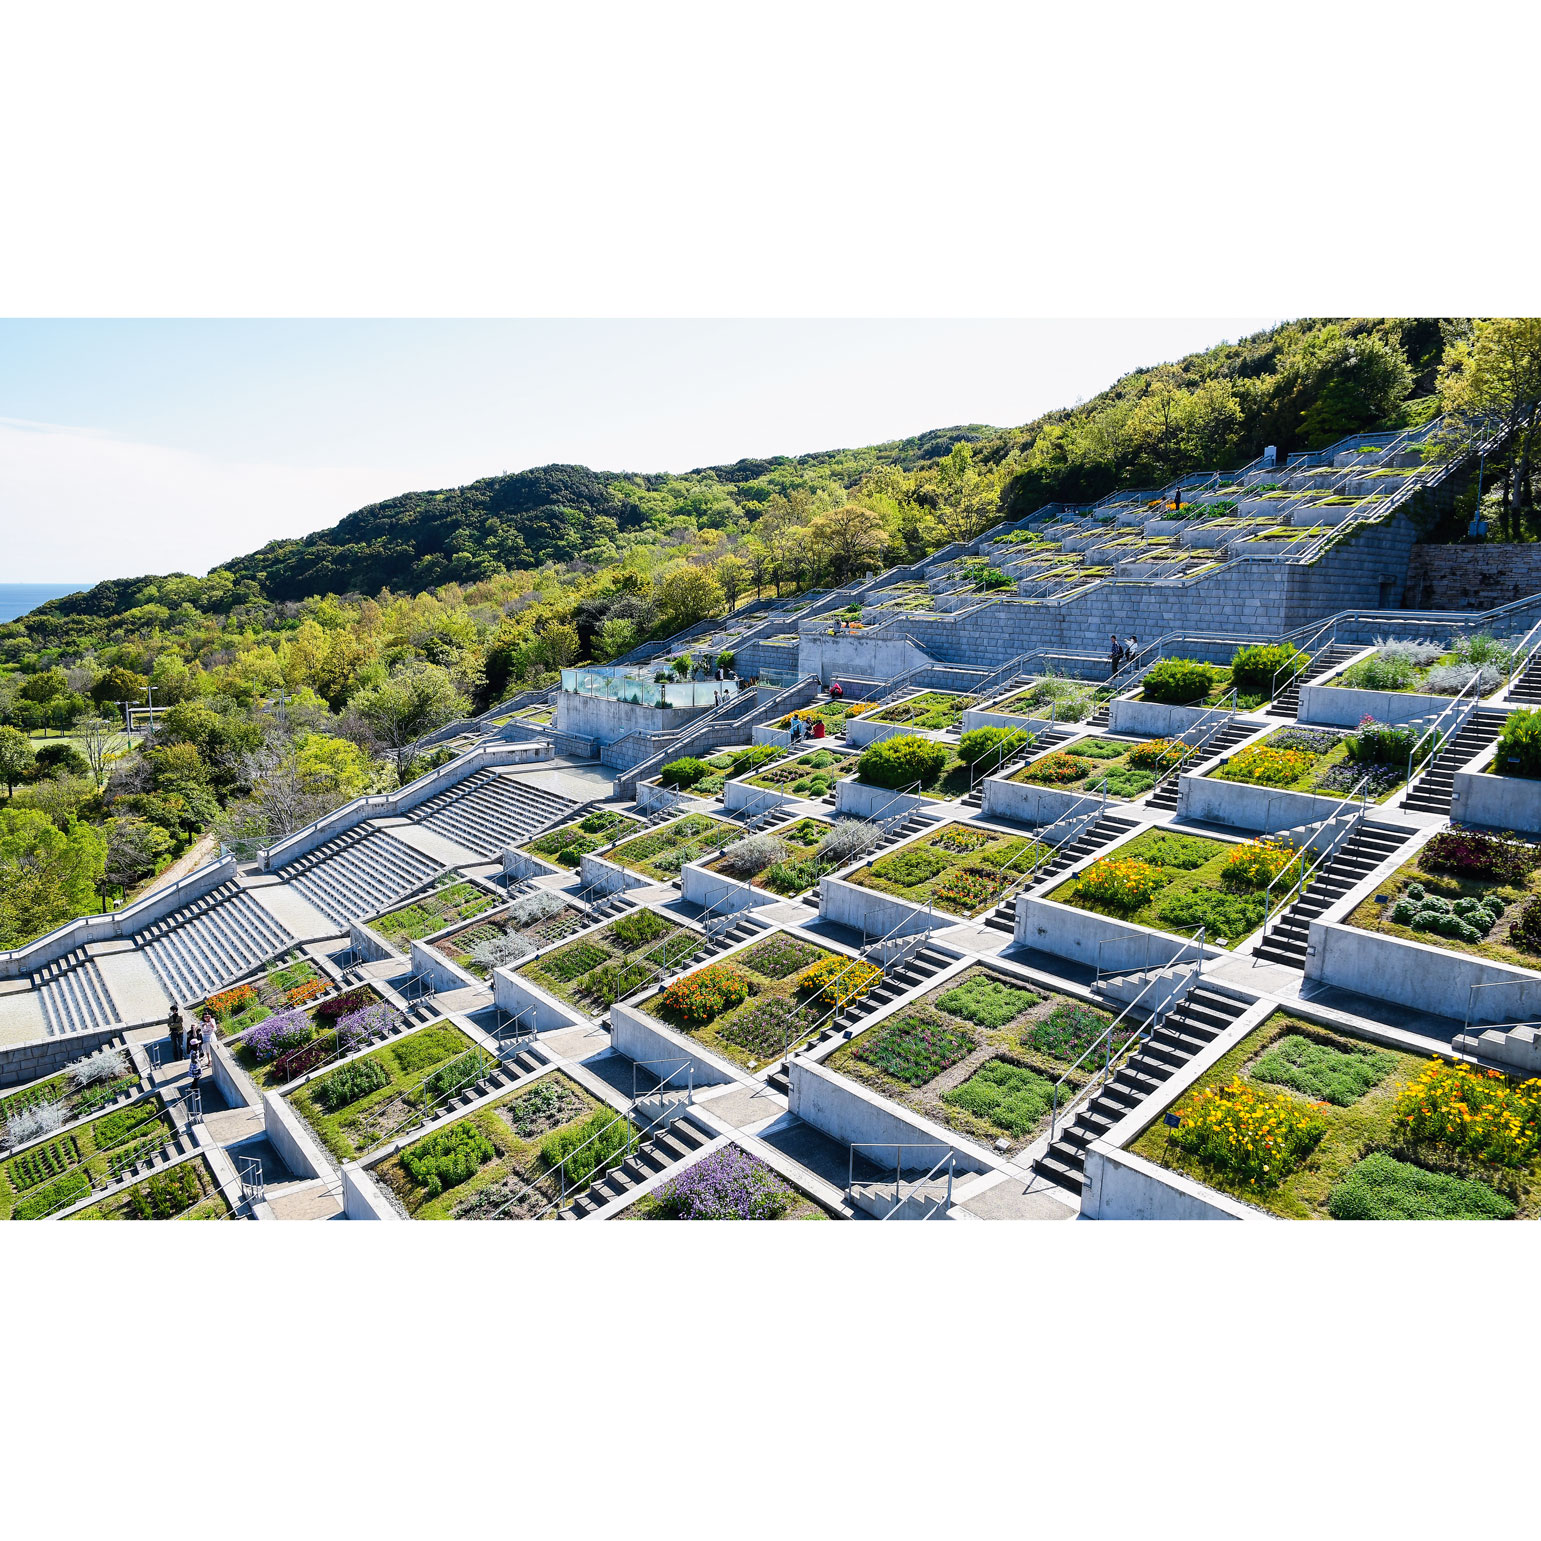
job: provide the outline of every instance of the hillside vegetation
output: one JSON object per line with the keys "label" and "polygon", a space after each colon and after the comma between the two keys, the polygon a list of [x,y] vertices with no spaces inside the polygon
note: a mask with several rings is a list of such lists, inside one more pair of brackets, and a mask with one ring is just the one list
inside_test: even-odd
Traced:
{"label": "hillside vegetation", "polygon": [[[552,679],[571,662],[609,659],[763,594],[794,592],[911,559],[1053,500],[1088,500],[1121,486],[1157,485],[1187,470],[1239,464],[1273,443],[1285,452],[1375,427],[1420,420],[1446,402],[1496,409],[1541,395],[1541,322],[1306,319],[1125,376],[1092,400],[1008,430],[969,424],[874,446],[647,476],[554,465],[374,504],[305,539],[275,542],[199,576],[172,574],[114,580],[48,603],[0,630],[0,946],[13,945],[96,903],[129,894],[207,831],[248,844],[279,837],[361,791],[388,788],[421,766],[421,739],[459,714]],[[1505,466],[1488,465],[1492,515],[1506,535],[1534,538],[1533,453],[1524,440]],[[172,709],[152,748],[126,740],[117,703],[144,701]]]}

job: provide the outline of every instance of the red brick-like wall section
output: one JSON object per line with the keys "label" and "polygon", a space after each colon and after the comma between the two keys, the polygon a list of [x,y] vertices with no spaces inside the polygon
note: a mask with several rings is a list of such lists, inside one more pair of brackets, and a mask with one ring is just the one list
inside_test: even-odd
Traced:
{"label": "red brick-like wall section", "polygon": [[1541,593],[1541,543],[1524,544],[1418,545],[1411,550],[1404,603],[1410,609],[1461,611],[1481,611]]}

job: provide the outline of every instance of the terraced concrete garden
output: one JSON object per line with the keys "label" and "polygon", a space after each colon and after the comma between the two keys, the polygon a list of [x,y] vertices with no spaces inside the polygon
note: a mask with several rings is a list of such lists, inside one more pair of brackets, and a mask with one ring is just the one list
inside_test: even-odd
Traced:
{"label": "terraced concrete garden", "polygon": [[67,1216],[70,1221],[121,1221],[154,1220],[196,1221],[226,1219],[231,1211],[205,1158],[200,1155],[179,1162],[133,1186]]}
{"label": "terraced concrete garden", "polygon": [[677,878],[686,863],[697,861],[743,833],[736,825],[701,814],[690,815],[623,843],[604,854],[606,860],[659,882],[669,882]]}
{"label": "terraced concrete garden", "polygon": [[429,1134],[378,1164],[372,1171],[409,1217],[419,1220],[532,1218],[546,1210],[563,1192],[558,1166],[565,1160],[568,1189],[581,1185],[626,1145],[627,1125],[569,1076],[554,1070],[511,1094]]}
{"label": "terraced concrete garden", "polygon": [[802,1042],[836,1002],[854,999],[875,984],[882,971],[786,932],[777,930],[753,945],[684,976],[640,1002],[641,1009],[731,1062],[753,1069],[776,1059]]}
{"label": "terraced concrete garden", "polygon": [[[1164,704],[1202,706],[1217,705],[1232,689],[1232,673],[1229,667],[1176,658],[1159,660],[1144,676],[1136,699]],[[1248,707],[1260,705],[1260,698],[1249,697]]]}
{"label": "terraced concrete garden", "polygon": [[936,741],[916,735],[899,735],[872,744],[863,751],[857,765],[858,779],[864,784],[939,800],[951,801],[964,797],[975,783],[976,766],[962,756],[960,746]]}
{"label": "terraced concrete garden", "polygon": [[1289,845],[1269,840],[1233,843],[1152,828],[1120,846],[1047,894],[1054,901],[1188,937],[1204,924],[1208,944],[1231,947],[1257,929],[1264,919],[1264,897],[1270,881],[1287,865],[1293,854]]}
{"label": "terraced concrete garden", "polygon": [[518,973],[557,998],[585,1013],[596,1014],[639,990],[662,971],[675,969],[705,945],[704,937],[648,909],[639,909],[550,951],[519,968]]}
{"label": "terraced concrete garden", "polygon": [[[1417,729],[1371,722],[1352,732],[1303,727],[1282,728],[1228,757],[1207,774],[1212,779],[1327,796],[1347,796],[1364,782],[1371,801],[1383,801],[1406,783],[1409,759],[1420,735]],[[1434,745],[1432,739],[1418,751],[1416,765],[1422,765]]]}
{"label": "terraced concrete garden", "polygon": [[422,938],[494,907],[501,902],[499,897],[469,882],[449,883],[432,893],[420,896],[409,903],[381,915],[369,922],[370,928],[391,946],[401,949],[411,940]]}
{"label": "terraced concrete garden", "polygon": [[618,1217],[627,1220],[705,1220],[794,1221],[827,1219],[825,1212],[782,1179],[767,1163],[732,1143],[710,1152],[652,1192],[637,1199]]}
{"label": "terraced concrete garden", "polygon": [[[1054,1103],[1054,1085],[1109,1027],[1109,1014],[980,965],[970,969],[864,1031],[829,1057],[827,1067],[938,1123],[990,1148],[1003,1139],[1014,1153],[1035,1139]],[[1059,1093],[1062,1110],[1084,1083],[1084,1073],[1075,1071]]]}
{"label": "terraced concrete garden", "polygon": [[479,979],[488,980],[496,967],[509,966],[586,925],[585,915],[558,895],[543,890],[516,900],[506,911],[485,918],[432,942],[433,949]]}
{"label": "terraced concrete garden", "polygon": [[451,1022],[438,1022],[416,1030],[373,1052],[348,1060],[285,1094],[290,1104],[339,1163],[361,1156],[431,1115],[433,1107],[478,1082],[497,1062]]}
{"label": "terraced concrete garden", "polygon": [[907,725],[921,731],[956,731],[961,724],[963,712],[977,704],[973,697],[949,692],[929,691],[885,707],[871,718],[876,722]]}
{"label": "terraced concrete garden", "polygon": [[824,749],[817,749],[746,778],[748,785],[808,799],[822,798],[829,793],[840,778],[855,771],[857,756]]}
{"label": "terraced concrete garden", "polygon": [[1541,1081],[1519,1082],[1492,1072],[1385,1048],[1278,1011],[1211,1068],[1173,1106],[1177,1128],[1158,1119],[1129,1146],[1134,1154],[1287,1219],[1478,1219],[1536,1216],[1541,1189]]}
{"label": "terraced concrete garden", "polygon": [[524,852],[543,858],[561,866],[575,868],[579,866],[582,856],[600,850],[606,845],[641,827],[641,821],[610,810],[596,810],[582,819],[558,829],[546,832],[520,847]]}
{"label": "terraced concrete garden", "polygon": [[786,750],[770,745],[757,745],[721,751],[704,759],[687,756],[666,763],[649,784],[705,798],[720,796],[727,780],[742,777],[782,758]]}
{"label": "terraced concrete garden", "polygon": [[954,823],[882,855],[873,862],[848,875],[846,881],[922,905],[932,904],[947,912],[971,918],[993,907],[1013,884],[1022,881],[1050,851],[1030,838],[1010,835],[977,825]]}
{"label": "terraced concrete garden", "polygon": [[311,1006],[293,1006],[266,1015],[230,1043],[234,1057],[261,1091],[282,1086],[322,1064],[398,1027],[403,1015],[372,987],[360,984]]}
{"label": "terraced concrete garden", "polygon": [[827,820],[809,817],[769,831],[750,835],[726,848],[718,858],[708,864],[706,869],[785,897],[795,897],[811,888],[821,877],[840,868],[881,835],[873,826],[863,825],[859,835],[852,831],[848,837],[845,825],[856,821],[843,821],[839,827]]}
{"label": "terraced concrete garden", "polygon": [[1110,797],[1134,800],[1148,792],[1162,773],[1180,759],[1184,747],[1169,740],[1135,741],[1091,736],[1032,760],[1008,778],[1013,781],[1099,794],[1105,789]]}
{"label": "terraced concrete garden", "polygon": [[875,708],[873,703],[839,700],[799,709],[778,719],[773,726],[780,730],[788,730],[795,719],[803,722],[806,731],[810,731],[814,722],[823,722],[828,737],[837,738],[843,736],[849,719],[872,712]]}
{"label": "terraced concrete garden", "polygon": [[1512,645],[1485,634],[1459,640],[1450,648],[1433,641],[1401,641],[1379,642],[1374,653],[1321,683],[1330,687],[1456,696],[1469,685],[1480,674],[1479,694],[1487,695],[1498,688],[1503,681],[1513,650]]}
{"label": "terraced concrete garden", "polygon": [[1079,722],[1090,716],[1106,693],[1082,682],[1056,677],[1041,680],[992,707],[995,711],[1033,716],[1046,716],[1052,711],[1055,721],[1063,723]]}
{"label": "terraced concrete garden", "polygon": [[204,1010],[212,1011],[216,1019],[216,1030],[221,1038],[236,1036],[279,1010],[306,1005],[332,988],[331,982],[311,959],[295,956],[269,970],[261,979],[235,986],[210,996],[195,1013],[201,1020]]}
{"label": "terraced concrete garden", "polygon": [[0,1097],[0,1139],[7,1150],[90,1114],[137,1090],[140,1081],[125,1048],[106,1047],[86,1056],[55,1075],[43,1078]]}
{"label": "terraced concrete garden", "polygon": [[1351,926],[1534,970],[1541,967],[1541,845],[1453,829],[1438,834],[1379,885],[1346,918]]}
{"label": "terraced concrete garden", "polygon": [[160,1150],[175,1133],[157,1093],[117,1108],[89,1122],[34,1141],[0,1162],[0,1220],[42,1219],[88,1197],[91,1192],[114,1183],[137,1162]]}

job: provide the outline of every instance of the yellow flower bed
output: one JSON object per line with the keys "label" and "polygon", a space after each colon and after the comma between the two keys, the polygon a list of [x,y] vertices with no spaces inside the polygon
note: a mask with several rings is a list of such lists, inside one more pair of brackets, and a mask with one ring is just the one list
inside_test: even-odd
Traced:
{"label": "yellow flower bed", "polygon": [[1487,1162],[1514,1167],[1526,1165],[1541,1147],[1541,1080],[1533,1079],[1517,1085],[1498,1072],[1479,1070],[1465,1064],[1436,1060],[1399,1096],[1395,1114],[1397,1125],[1412,1141],[1431,1141],[1465,1151]]}
{"label": "yellow flower bed", "polygon": [[1288,865],[1294,855],[1293,847],[1287,842],[1265,837],[1239,847],[1226,859],[1220,879],[1228,886],[1247,889],[1266,888]]}
{"label": "yellow flower bed", "polygon": [[832,1006],[842,1005],[861,996],[882,978],[882,970],[874,965],[837,955],[831,955],[804,971],[797,981],[799,987],[818,991],[822,1000]]}
{"label": "yellow flower bed", "polygon": [[1237,1075],[1226,1085],[1199,1090],[1177,1112],[1181,1122],[1171,1137],[1176,1144],[1204,1162],[1256,1187],[1274,1187],[1291,1174],[1319,1143],[1329,1126],[1317,1107],[1281,1093],[1266,1092],[1248,1085]]}
{"label": "yellow flower bed", "polygon": [[1160,868],[1135,858],[1109,857],[1094,863],[1080,876],[1075,890],[1079,896],[1128,912],[1139,909],[1169,880]]}

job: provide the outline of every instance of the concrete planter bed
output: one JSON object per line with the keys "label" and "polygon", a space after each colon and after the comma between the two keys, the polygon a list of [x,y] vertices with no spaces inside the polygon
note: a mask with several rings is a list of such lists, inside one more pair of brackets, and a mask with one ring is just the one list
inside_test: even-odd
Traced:
{"label": "concrete planter bed", "polygon": [[[1025,715],[1040,719],[1052,713],[1054,723],[1066,725],[1081,721],[1092,714],[1104,692],[1091,683],[1078,683],[1067,688],[1065,683],[1040,681],[996,704],[993,712],[1018,717]],[[965,726],[990,725],[969,722],[970,713],[965,715]]]}
{"label": "concrete planter bed", "polygon": [[[1226,801],[1225,797],[1197,784],[1201,782],[1243,784],[1257,793],[1306,794],[1314,801],[1330,803],[1348,797],[1362,779],[1369,777],[1368,793],[1372,801],[1383,803],[1407,783],[1407,754],[1388,761],[1350,759],[1357,735],[1322,729],[1285,727],[1233,751],[1201,778],[1193,778],[1194,809],[1210,806],[1256,808],[1257,798]],[[1206,818],[1211,814],[1193,810],[1187,817]],[[1261,822],[1244,827],[1264,828]],[[1313,816],[1325,817],[1330,808]]]}
{"label": "concrete planter bed", "polygon": [[[1385,723],[1426,725],[1451,706],[1459,687],[1442,692],[1421,690],[1417,687],[1435,670],[1458,661],[1454,655],[1443,655],[1430,665],[1413,668],[1407,684],[1384,688],[1360,681],[1367,667],[1375,665],[1381,649],[1369,648],[1323,679],[1300,686],[1298,720],[1340,726],[1355,726],[1365,715]],[[1495,691],[1503,681],[1497,679],[1490,688]]]}
{"label": "concrete planter bed", "polygon": [[[918,999],[901,1005],[865,1026],[821,1061],[823,1067],[1010,1160],[1042,1131],[1053,1104],[1053,1086],[1108,1026],[1109,1014],[983,965],[967,967]],[[1063,1111],[1086,1081],[1078,1071],[1060,1088],[1059,1105]]]}
{"label": "concrete planter bed", "polygon": [[1134,800],[1147,793],[1178,751],[1161,742],[1123,740],[1090,735],[1034,759],[1007,777],[1008,782],[1059,790],[1078,797],[1107,791],[1111,800]]}
{"label": "concrete planter bed", "polygon": [[918,906],[934,905],[938,910],[970,919],[993,907],[1011,885],[1029,875],[1037,861],[1048,857],[1048,848],[1033,840],[973,825],[951,823],[896,848],[850,873],[844,881],[889,895]]}
{"label": "concrete planter bed", "polygon": [[[336,1053],[338,1022],[358,1012],[372,1012],[371,1024],[383,1032],[400,1023],[401,1014],[371,985],[355,985],[310,1006],[282,1008],[280,1012],[261,1011],[247,1014],[239,1036],[224,1039],[225,1046],[259,1091],[284,1086],[311,1069],[308,1061]],[[281,1017],[285,1036],[277,1043],[270,1038]],[[344,1037],[352,1030],[351,1024],[344,1024]],[[231,1019],[240,1023],[243,1015]]]}
{"label": "concrete planter bed", "polygon": [[224,1220],[232,1211],[205,1155],[197,1154],[163,1168],[138,1183],[122,1188],[94,1203],[73,1210],[60,1218],[70,1221],[114,1221],[159,1220],[185,1221]]}
{"label": "concrete planter bed", "polygon": [[[494,968],[517,961],[521,955],[515,949],[523,943],[530,953],[564,939],[590,924],[587,914],[546,891],[517,900],[509,909],[431,940],[430,947],[477,980],[488,981]],[[511,944],[499,948],[498,943],[513,939]]]}
{"label": "concrete planter bed", "polygon": [[627,1122],[571,1078],[554,1069],[457,1120],[445,1123],[369,1167],[369,1174],[408,1218],[422,1221],[497,1218],[510,1220],[533,1218],[559,1200],[564,1187],[556,1168],[568,1156],[567,1188],[570,1192],[626,1145]]}
{"label": "concrete planter bed", "polygon": [[[1283,1219],[1534,1218],[1541,1209],[1540,1169],[1534,1156],[1511,1167],[1483,1159],[1468,1145],[1412,1129],[1405,1116],[1422,1098],[1423,1077],[1438,1060],[1392,1048],[1277,1010],[1169,1101],[1126,1148],[1154,1166]],[[1165,1121],[1168,1111],[1181,1120],[1175,1129]]]}
{"label": "concrete planter bed", "polygon": [[872,744],[891,738],[918,734],[925,737],[939,737],[941,730],[921,730],[912,725],[884,721],[877,718],[865,718],[851,721],[846,730],[846,742],[851,748],[862,749]]}
{"label": "concrete planter bed", "polygon": [[886,706],[871,719],[881,723],[906,725],[913,731],[956,731],[961,723],[963,712],[976,704],[974,697],[949,692],[926,691]]}
{"label": "concrete planter bed", "polygon": [[759,1157],[732,1140],[692,1154],[609,1218],[624,1221],[685,1221],[708,1220],[815,1221],[831,1219],[829,1214]]}
{"label": "concrete planter bed", "polygon": [[1179,736],[1206,718],[1213,722],[1220,719],[1211,716],[1211,708],[1207,705],[1186,706],[1147,701],[1134,695],[1115,698],[1109,705],[1108,730],[1113,733],[1165,738]]}
{"label": "concrete planter bed", "polygon": [[408,1128],[447,1093],[476,1085],[497,1062],[494,1057],[451,1022],[441,1020],[408,1033],[387,1045],[325,1068],[281,1095],[283,1101],[338,1163],[357,1159],[391,1138],[399,1130]]}
{"label": "concrete planter bed", "polygon": [[[853,999],[880,980],[881,970],[785,930],[775,930],[722,954],[705,967],[687,973],[626,1009],[665,1025],[709,1055],[751,1072],[795,1049],[834,1008],[833,990],[844,1000]],[[843,971],[843,977],[831,983],[834,975]]]}
{"label": "concrete planter bed", "polygon": [[[978,768],[960,760],[956,745],[939,739],[934,741],[946,754],[937,770],[922,779],[917,790],[920,797],[927,800],[952,801],[965,797],[973,786]],[[882,787],[863,778],[858,761],[857,784],[893,798],[896,794],[896,789]],[[929,735],[918,734],[911,731],[898,736],[929,739]],[[896,801],[888,812],[896,812],[904,803]],[[857,811],[840,803],[841,812]]]}
{"label": "concrete planter bed", "polygon": [[686,863],[700,860],[706,853],[742,836],[742,830],[736,825],[701,814],[694,814],[627,840],[605,852],[604,859],[615,866],[641,875],[655,882],[669,882],[676,878]]}
{"label": "concrete planter bed", "polygon": [[157,1092],[80,1123],[33,1139],[9,1152],[0,1164],[0,1221],[37,1219],[60,1212],[89,1197],[93,1191],[115,1183],[131,1172],[136,1162],[162,1150],[176,1134]]}
{"label": "concrete planter bed", "polygon": [[817,748],[777,765],[758,775],[728,783],[725,789],[725,804],[730,811],[749,807],[760,809],[794,801],[822,798],[830,792],[841,777],[855,769],[856,757],[825,748]]}
{"label": "concrete planter bed", "polygon": [[216,1018],[216,1032],[221,1039],[234,1038],[275,1011],[291,1005],[310,1003],[335,987],[313,960],[293,953],[287,959],[279,961],[260,977],[215,993],[187,1014],[189,1026],[194,1015],[201,1019],[205,1011],[212,1011]]}
{"label": "concrete planter bed", "polygon": [[389,945],[399,951],[405,943],[428,936],[458,922],[466,920],[502,903],[503,896],[474,882],[463,880],[449,883],[431,893],[421,895],[409,903],[379,914],[369,922],[371,929]]}
{"label": "concrete planter bed", "polygon": [[1501,747],[1495,746],[1483,751],[1453,776],[1452,816],[1464,823],[1530,834],[1541,833],[1541,780],[1500,768]]}
{"label": "concrete planter bed", "polygon": [[[57,1106],[62,1116],[60,1128],[65,1129],[81,1119],[106,1111],[152,1088],[148,1077],[141,1076],[127,1050],[121,1049],[98,1062],[102,1072],[96,1080],[80,1085],[66,1072],[61,1071],[18,1087],[0,1097],[0,1127],[19,1114],[42,1106]],[[121,1061],[120,1071],[114,1061]]]}
{"label": "concrete planter bed", "polygon": [[609,844],[640,828],[640,821],[611,810],[596,810],[581,819],[560,828],[547,832],[518,848],[527,853],[539,857],[560,867],[577,868],[584,855],[599,851]]}
{"label": "concrete planter bed", "polygon": [[[1528,872],[1501,880],[1459,876],[1438,855],[1468,837],[1455,832],[1436,835],[1359,901],[1342,920],[1348,928],[1443,952],[1461,953],[1518,970],[1533,979],[1541,996],[1541,932],[1531,945],[1523,939],[1530,931],[1521,918],[1532,902],[1541,910],[1541,865],[1532,865]],[[1435,917],[1443,907],[1458,916],[1456,905],[1467,912],[1492,896],[1502,907],[1501,915],[1469,915],[1467,929],[1481,934],[1465,935],[1450,921],[1438,922]],[[1541,848],[1516,842],[1517,850],[1541,858]],[[1463,1017],[1465,1002],[1457,1009],[1442,1014]],[[1412,964],[1405,956],[1399,967],[1407,970]],[[1510,1015],[1512,1003],[1499,1009]],[[1432,928],[1442,924],[1450,935]],[[1427,1009],[1439,1009],[1430,998]]]}
{"label": "concrete planter bed", "polygon": [[[1286,849],[1149,828],[1112,848],[1046,894],[1046,901],[1111,917],[1123,924],[1187,937],[1205,923],[1207,945],[1232,948],[1263,924],[1267,872],[1281,869],[1289,857]],[[1254,880],[1243,884],[1235,876],[1244,870]]]}
{"label": "concrete planter bed", "polygon": [[633,911],[602,927],[546,951],[513,971],[516,978],[528,980],[555,998],[587,1015],[597,1015],[610,1005],[645,987],[659,972],[677,969],[706,943],[703,935],[648,908]]}
{"label": "concrete planter bed", "polygon": [[[784,751],[772,745],[758,745],[720,751],[706,757],[702,762],[710,769],[708,774],[692,782],[666,781],[661,775],[643,784],[666,792],[677,791],[694,798],[711,799],[719,797],[728,779],[749,775],[759,768],[781,758]],[[642,805],[640,795],[637,802]]]}
{"label": "concrete planter bed", "polygon": [[842,699],[800,709],[777,720],[773,726],[779,730],[790,730],[793,719],[801,719],[806,733],[815,722],[823,722],[827,737],[838,738],[848,731],[850,722],[877,709],[874,703]]}
{"label": "concrete planter bed", "polygon": [[[808,891],[826,874],[838,870],[841,863],[824,863],[815,855],[817,848],[834,827],[830,821],[808,816],[766,833],[786,846],[788,854],[785,859],[774,862],[752,876],[727,872],[725,864],[729,859],[726,853],[704,866],[704,871],[737,881],[765,894],[770,903],[776,898],[795,898]],[[692,897],[687,883],[686,899]]]}

